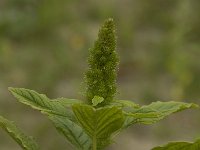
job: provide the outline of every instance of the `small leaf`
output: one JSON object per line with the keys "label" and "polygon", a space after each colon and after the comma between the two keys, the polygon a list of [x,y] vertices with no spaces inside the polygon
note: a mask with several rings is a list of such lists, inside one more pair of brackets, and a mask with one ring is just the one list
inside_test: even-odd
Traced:
{"label": "small leaf", "polygon": [[96,106],[100,103],[104,101],[104,98],[99,96],[94,96],[94,99],[93,97],[92,102],[93,106]]}
{"label": "small leaf", "polygon": [[197,140],[197,141],[193,143],[185,142],[173,142],[166,144],[168,145],[156,147],[151,150],[200,150],[200,140]]}
{"label": "small leaf", "polygon": [[91,106],[87,105],[75,104],[72,108],[77,119],[89,136],[97,141],[97,146],[100,150],[101,149],[110,142],[110,136],[115,132],[120,129],[124,121],[124,117],[122,113],[122,110],[116,107],[105,107],[97,109],[96,109]]}
{"label": "small leaf", "polygon": [[138,108],[131,111],[133,112],[124,112],[126,115],[126,120],[123,126],[125,128],[131,125],[136,123],[151,124],[155,123],[160,120],[164,118],[173,113],[174,113],[187,109],[192,108],[196,108],[199,106],[197,105],[192,103],[174,102],[175,101],[167,102],[163,102],[157,101],[159,102],[154,102],[149,105],[145,106],[143,106],[140,108]]}
{"label": "small leaf", "polygon": [[49,119],[53,122],[57,130],[67,138],[69,142],[73,144],[78,150],[90,150],[92,143],[90,138],[83,130],[80,126],[70,120],[65,117],[54,115],[49,115]]}
{"label": "small leaf", "polygon": [[25,135],[13,122],[6,119],[1,116],[0,117],[0,127],[8,133],[24,150],[39,150],[39,148],[35,141],[34,142],[33,138]]}

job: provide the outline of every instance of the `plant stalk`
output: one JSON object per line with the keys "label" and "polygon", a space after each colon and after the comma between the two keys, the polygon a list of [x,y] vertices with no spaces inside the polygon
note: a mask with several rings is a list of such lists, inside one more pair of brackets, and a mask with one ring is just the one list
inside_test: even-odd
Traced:
{"label": "plant stalk", "polygon": [[92,150],[97,150],[97,145],[96,136],[97,135],[93,136],[93,146]]}

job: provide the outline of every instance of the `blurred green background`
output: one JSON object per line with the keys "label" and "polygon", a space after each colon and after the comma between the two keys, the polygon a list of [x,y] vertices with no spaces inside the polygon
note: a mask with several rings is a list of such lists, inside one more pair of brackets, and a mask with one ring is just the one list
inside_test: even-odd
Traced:
{"label": "blurred green background", "polygon": [[[200,0],[194,0],[100,0],[87,0],[83,1],[79,0],[0,0],[0,114],[7,118],[16,122],[26,133],[35,137],[43,150],[60,150],[65,149],[72,150],[71,146],[67,143],[65,139],[57,133],[50,121],[39,113],[22,104],[18,103],[10,94],[7,90],[8,86],[19,87],[23,87],[35,90],[41,93],[45,93],[51,98],[61,97],[74,98],[82,98],[83,86],[82,88],[83,75],[87,67],[86,61],[88,54],[88,49],[93,46],[93,43],[97,37],[98,29],[105,19],[113,17],[116,23],[118,40],[118,52],[120,55],[120,68],[118,74],[118,93],[116,98],[123,99],[132,100],[140,104],[149,104],[150,102],[159,100],[166,101],[170,100],[200,103],[200,22]],[[200,113],[196,110],[187,110],[187,111],[171,116],[157,124],[148,126],[142,125],[135,125],[124,132],[115,140],[118,141],[107,149],[111,150],[148,150],[158,144],[162,144],[174,140],[191,140],[200,137]],[[0,130],[0,150],[21,150],[16,143],[4,132]]]}

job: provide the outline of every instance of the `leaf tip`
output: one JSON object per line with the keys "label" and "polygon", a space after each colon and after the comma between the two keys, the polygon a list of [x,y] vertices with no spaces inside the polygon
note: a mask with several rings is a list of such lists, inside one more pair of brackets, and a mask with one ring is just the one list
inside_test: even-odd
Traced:
{"label": "leaf tip", "polygon": [[8,87],[8,91],[12,93],[13,94],[14,93],[16,88],[12,87]]}
{"label": "leaf tip", "polygon": [[198,108],[199,109],[200,108],[198,104],[196,104],[192,103],[191,106],[193,108]]}
{"label": "leaf tip", "polygon": [[8,87],[8,90],[11,91],[15,88],[12,87]]}

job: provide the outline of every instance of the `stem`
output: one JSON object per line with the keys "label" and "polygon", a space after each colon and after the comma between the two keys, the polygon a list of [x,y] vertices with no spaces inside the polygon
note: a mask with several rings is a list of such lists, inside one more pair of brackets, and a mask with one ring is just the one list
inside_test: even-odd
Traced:
{"label": "stem", "polygon": [[97,150],[97,144],[96,141],[97,143],[96,138],[96,133],[93,137],[93,146],[92,150]]}

